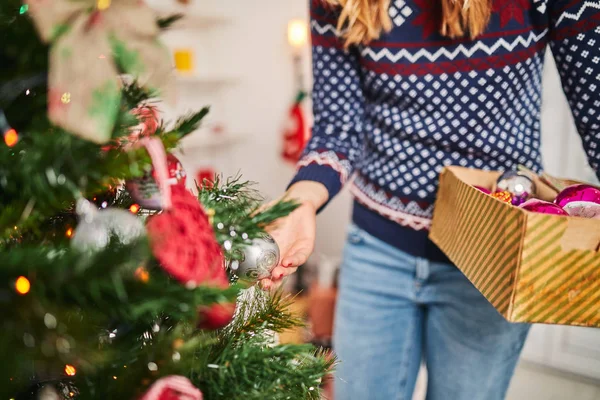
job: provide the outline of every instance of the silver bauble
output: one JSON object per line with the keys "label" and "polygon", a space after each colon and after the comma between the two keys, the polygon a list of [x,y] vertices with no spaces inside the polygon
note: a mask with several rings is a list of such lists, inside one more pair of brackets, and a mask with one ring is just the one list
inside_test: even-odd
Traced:
{"label": "silver bauble", "polygon": [[143,222],[140,218],[125,210],[112,208],[101,210],[97,210],[95,206],[85,200],[78,204],[77,209],[80,216],[80,220],[71,240],[71,245],[75,248],[81,251],[99,251],[105,248],[113,237],[117,239],[123,244],[127,245],[141,237],[145,234],[145,228]]}
{"label": "silver bauble", "polygon": [[497,189],[510,192],[514,196],[522,198],[529,198],[535,194],[535,184],[531,178],[524,173],[513,171],[507,171],[501,175],[497,182]]}
{"label": "silver bauble", "polygon": [[250,244],[243,249],[241,261],[232,261],[231,268],[238,277],[245,280],[258,280],[270,277],[272,270],[278,265],[280,258],[280,251],[278,246],[274,239],[269,234],[264,234],[259,238],[252,240]]}

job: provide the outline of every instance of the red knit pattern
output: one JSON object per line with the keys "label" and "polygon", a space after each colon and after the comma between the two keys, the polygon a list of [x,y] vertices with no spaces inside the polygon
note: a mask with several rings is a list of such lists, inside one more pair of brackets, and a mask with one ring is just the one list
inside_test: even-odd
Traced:
{"label": "red knit pattern", "polygon": [[197,199],[183,187],[177,186],[172,186],[172,208],[149,219],[147,227],[153,253],[164,269],[175,278],[185,284],[191,282],[197,284],[212,284],[222,287],[228,287],[228,281],[224,266],[224,259],[222,251],[207,217]]}

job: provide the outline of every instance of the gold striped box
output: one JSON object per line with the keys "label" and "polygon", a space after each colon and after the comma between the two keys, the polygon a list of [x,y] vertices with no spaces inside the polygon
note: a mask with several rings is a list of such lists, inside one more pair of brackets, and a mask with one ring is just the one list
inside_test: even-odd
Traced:
{"label": "gold striped box", "polygon": [[[475,286],[508,321],[600,327],[600,225],[599,220],[531,213],[498,200],[476,189],[474,185],[492,189],[500,173],[455,167],[449,167],[442,171],[430,237],[448,256]],[[537,179],[538,197],[550,201],[556,196],[556,192]]]}

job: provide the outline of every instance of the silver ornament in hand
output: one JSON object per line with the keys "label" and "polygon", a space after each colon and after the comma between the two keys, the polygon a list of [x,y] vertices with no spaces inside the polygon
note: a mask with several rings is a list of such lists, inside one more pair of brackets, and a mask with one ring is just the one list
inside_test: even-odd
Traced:
{"label": "silver ornament in hand", "polygon": [[77,212],[80,216],[80,220],[71,241],[71,245],[78,250],[85,252],[91,251],[92,252],[99,251],[107,247],[111,240],[111,238],[115,238],[125,245],[129,244],[141,237],[145,234],[145,228],[142,220],[129,212],[124,210],[109,208],[111,209],[98,210],[95,205],[86,200],[81,200],[77,205]]}
{"label": "silver ornament in hand", "polygon": [[244,248],[239,261],[236,260],[231,263],[231,270],[241,279],[254,281],[269,278],[274,268],[278,265],[280,258],[280,251],[278,246],[274,239],[269,234],[264,234],[260,237],[252,240],[250,244]]}

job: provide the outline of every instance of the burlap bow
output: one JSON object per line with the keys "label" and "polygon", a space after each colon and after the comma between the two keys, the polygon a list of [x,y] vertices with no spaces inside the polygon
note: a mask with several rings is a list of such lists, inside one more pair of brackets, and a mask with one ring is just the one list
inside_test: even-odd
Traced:
{"label": "burlap bow", "polygon": [[119,109],[121,97],[118,75],[122,73],[132,76],[145,86],[157,90],[163,98],[169,100],[168,86],[172,77],[172,66],[168,52],[158,40],[159,30],[154,12],[140,0],[23,0],[29,7],[29,11],[42,39],[51,44],[48,109],[50,120],[55,124],[83,138],[98,143],[104,143],[110,140]]}

